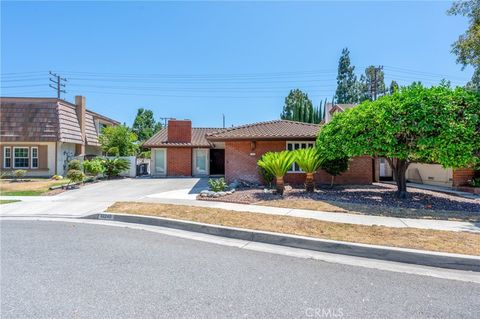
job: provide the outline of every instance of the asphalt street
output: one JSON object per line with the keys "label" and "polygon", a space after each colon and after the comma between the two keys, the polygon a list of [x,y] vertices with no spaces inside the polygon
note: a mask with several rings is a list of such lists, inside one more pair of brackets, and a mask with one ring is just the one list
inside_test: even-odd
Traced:
{"label": "asphalt street", "polygon": [[0,223],[1,238],[1,288],[0,292],[1,318],[238,318],[242,317],[255,318],[480,318],[480,285],[472,283],[351,266],[252,251],[175,237],[141,230],[97,225],[44,221],[4,221]]}

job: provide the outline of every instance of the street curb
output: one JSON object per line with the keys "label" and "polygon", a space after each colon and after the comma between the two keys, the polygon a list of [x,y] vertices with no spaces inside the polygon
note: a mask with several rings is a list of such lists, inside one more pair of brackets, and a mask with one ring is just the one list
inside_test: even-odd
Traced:
{"label": "street curb", "polygon": [[89,219],[140,224],[164,227],[242,240],[263,243],[337,254],[404,263],[450,269],[480,272],[480,257],[445,253],[441,253],[393,247],[379,246],[321,239],[276,233],[229,227],[179,220],[157,217],[121,214],[100,213],[82,217],[84,219]]}

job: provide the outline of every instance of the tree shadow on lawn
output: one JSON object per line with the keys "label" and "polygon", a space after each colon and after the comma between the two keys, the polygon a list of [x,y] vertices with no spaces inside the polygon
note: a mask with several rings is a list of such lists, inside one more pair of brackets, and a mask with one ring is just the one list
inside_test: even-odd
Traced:
{"label": "tree shadow on lawn", "polygon": [[[395,194],[396,190],[395,186],[366,185],[364,186],[336,186],[332,188],[321,186],[313,193],[306,193],[302,188],[294,188],[286,191],[283,198],[275,194],[260,192],[256,192],[251,195],[258,201],[262,201],[262,204],[268,205],[268,201],[277,200],[305,202],[309,200],[322,201],[350,212],[372,215],[397,217],[412,218],[449,219],[465,220],[475,222],[480,222],[480,201],[432,191],[409,188],[407,198],[403,199],[398,199]],[[288,206],[293,208],[296,204],[292,203]],[[297,206],[301,206],[300,202]]]}

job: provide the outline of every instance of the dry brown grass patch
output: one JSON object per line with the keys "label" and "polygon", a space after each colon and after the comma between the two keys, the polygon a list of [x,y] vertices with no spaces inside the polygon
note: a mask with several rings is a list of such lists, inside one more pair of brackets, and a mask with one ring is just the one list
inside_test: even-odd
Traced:
{"label": "dry brown grass patch", "polygon": [[475,255],[480,255],[480,234],[465,232],[455,232],[410,228],[392,228],[381,226],[370,226],[327,222],[313,219],[225,210],[221,209],[151,203],[125,202],[118,202],[108,208],[108,212],[154,216],[234,227],[290,234],[351,242],[399,247]]}

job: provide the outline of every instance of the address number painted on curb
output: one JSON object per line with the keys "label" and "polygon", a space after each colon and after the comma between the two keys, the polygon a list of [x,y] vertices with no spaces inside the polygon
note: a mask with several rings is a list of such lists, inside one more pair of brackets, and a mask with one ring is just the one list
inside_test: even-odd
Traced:
{"label": "address number painted on curb", "polygon": [[110,214],[99,214],[98,217],[98,219],[105,220],[112,220],[114,219],[114,215]]}

